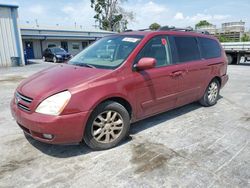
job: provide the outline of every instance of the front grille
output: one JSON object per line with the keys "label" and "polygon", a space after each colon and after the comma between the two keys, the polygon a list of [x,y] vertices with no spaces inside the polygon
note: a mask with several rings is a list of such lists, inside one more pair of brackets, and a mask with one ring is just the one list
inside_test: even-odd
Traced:
{"label": "front grille", "polygon": [[15,97],[15,101],[18,107],[23,110],[29,112],[31,111],[29,107],[29,106],[33,100],[32,98],[25,96],[18,92],[16,92]]}
{"label": "front grille", "polygon": [[30,112],[30,111],[29,107],[26,106],[20,103],[16,104],[18,105],[18,107],[26,111]]}
{"label": "front grille", "polygon": [[23,101],[27,103],[31,103],[33,99],[29,97],[25,96],[18,92],[16,92],[16,97],[17,99],[21,99]]}

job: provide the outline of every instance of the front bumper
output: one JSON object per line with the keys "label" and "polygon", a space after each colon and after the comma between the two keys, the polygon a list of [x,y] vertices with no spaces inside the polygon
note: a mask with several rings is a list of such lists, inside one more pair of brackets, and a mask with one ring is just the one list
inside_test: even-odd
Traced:
{"label": "front bumper", "polygon": [[67,61],[71,59],[71,57],[56,57],[58,62],[62,62]]}
{"label": "front bumper", "polygon": [[[48,143],[55,144],[64,144],[77,143],[82,141],[83,136],[89,112],[82,112],[73,114],[57,116],[53,116],[36,113],[35,112],[30,114],[18,108],[13,99],[11,102],[11,111],[12,115],[15,119],[18,124],[23,130],[24,132],[32,137],[37,140]],[[42,134],[49,134],[53,135],[53,139],[46,139]]]}

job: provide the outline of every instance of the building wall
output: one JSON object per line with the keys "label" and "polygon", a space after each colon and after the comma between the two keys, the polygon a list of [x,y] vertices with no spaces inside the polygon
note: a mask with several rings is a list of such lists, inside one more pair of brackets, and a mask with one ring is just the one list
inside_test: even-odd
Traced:
{"label": "building wall", "polygon": [[67,42],[68,48],[68,52],[73,55],[75,55],[82,51],[83,49],[83,44],[84,42],[86,46],[92,42],[92,40],[59,40],[51,39],[47,40],[41,39],[23,39],[22,43],[24,51],[25,49],[26,51],[26,44],[27,42],[30,43],[32,42],[33,48],[34,58],[37,59],[41,59],[42,57],[42,52],[47,48],[52,45],[53,45],[56,47],[62,47],[61,44],[62,41],[65,42]]}
{"label": "building wall", "polygon": [[245,30],[245,22],[240,21],[238,22],[232,22],[224,23],[222,24],[222,28],[223,32],[244,32]]}
{"label": "building wall", "polygon": [[[47,48],[52,46],[65,48],[65,44],[67,44],[67,49],[70,54],[75,55],[82,51],[84,47],[89,44],[98,39],[115,33],[107,31],[100,30],[88,31],[82,30],[78,30],[74,28],[69,29],[56,27],[57,28],[37,27],[34,28],[29,26],[22,26],[21,31],[22,38],[23,42],[23,46],[26,52],[27,59],[35,58],[37,59],[42,58],[42,52]],[[31,42],[32,45],[27,46],[26,42]],[[30,47],[28,46],[32,46],[32,50]]]}
{"label": "building wall", "polygon": [[17,12],[17,8],[5,6],[0,6],[0,67],[3,66],[12,66],[11,57],[19,57],[20,59],[20,63],[24,65],[24,60],[23,58],[21,41],[20,32],[18,25],[17,18],[18,17]]}

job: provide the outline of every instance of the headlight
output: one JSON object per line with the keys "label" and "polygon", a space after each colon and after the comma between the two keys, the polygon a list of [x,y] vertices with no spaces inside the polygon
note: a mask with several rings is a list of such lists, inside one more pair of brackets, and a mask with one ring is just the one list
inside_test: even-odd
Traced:
{"label": "headlight", "polygon": [[38,113],[40,113],[50,115],[58,115],[62,112],[64,108],[67,104],[69,101],[71,97],[71,95],[69,91],[63,91],[65,92],[58,93],[47,98],[41,102],[38,106],[35,111]]}
{"label": "headlight", "polygon": [[60,55],[56,55],[57,58],[62,58],[62,56]]}

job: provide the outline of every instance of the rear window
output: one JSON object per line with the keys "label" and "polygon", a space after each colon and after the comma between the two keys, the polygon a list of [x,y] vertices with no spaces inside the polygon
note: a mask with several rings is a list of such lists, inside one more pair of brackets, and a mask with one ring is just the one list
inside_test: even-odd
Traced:
{"label": "rear window", "polygon": [[217,41],[207,38],[198,38],[200,45],[202,58],[206,59],[217,58],[221,56],[221,49]]}
{"label": "rear window", "polygon": [[196,38],[195,37],[183,36],[176,36],[175,38],[174,36],[177,51],[178,55],[179,62],[185,62],[199,60],[201,59],[199,50]]}

